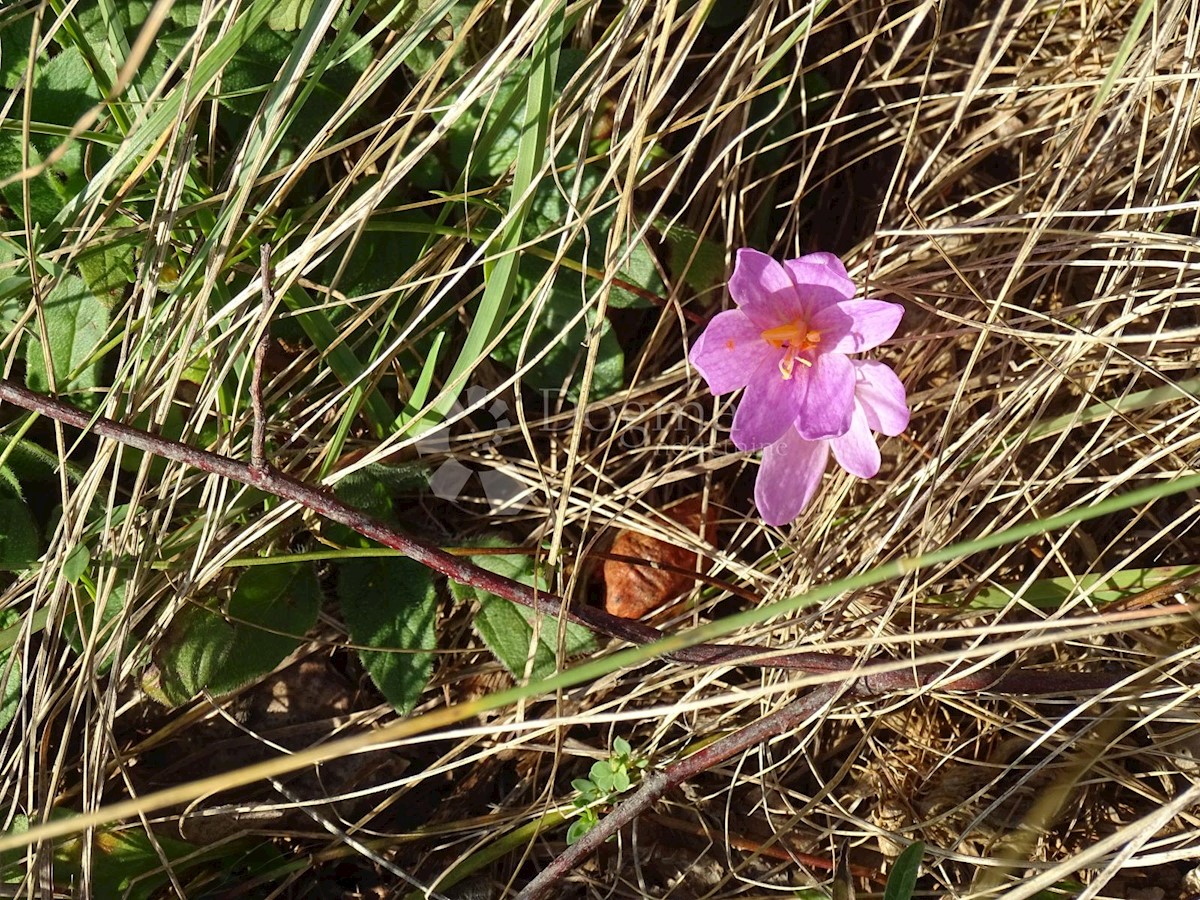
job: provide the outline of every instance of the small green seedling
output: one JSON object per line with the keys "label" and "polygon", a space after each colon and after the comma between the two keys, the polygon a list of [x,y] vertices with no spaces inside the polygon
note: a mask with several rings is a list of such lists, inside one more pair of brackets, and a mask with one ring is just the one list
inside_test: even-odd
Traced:
{"label": "small green seedling", "polygon": [[580,810],[579,817],[570,826],[567,836],[567,843],[572,845],[594,828],[600,821],[600,807],[610,807],[619,796],[631,789],[635,781],[649,765],[649,760],[643,757],[633,758],[631,745],[624,739],[619,737],[614,740],[612,753],[609,758],[595,762],[586,779],[575,779],[571,784],[580,794],[572,803]]}

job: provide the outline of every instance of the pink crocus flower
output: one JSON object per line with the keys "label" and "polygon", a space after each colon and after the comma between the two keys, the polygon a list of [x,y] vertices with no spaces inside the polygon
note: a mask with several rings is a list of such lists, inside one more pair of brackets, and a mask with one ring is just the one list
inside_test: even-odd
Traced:
{"label": "pink crocus flower", "polygon": [[910,415],[904,387],[890,367],[876,360],[851,360],[855,378],[851,424],[844,434],[827,439],[806,440],[795,427],[787,429],[780,440],[765,449],[755,485],[755,502],[764,521],[771,525],[782,525],[796,518],[814,496],[825,469],[831,449],[837,462],[850,473],[862,478],[872,478],[881,466],[881,456],[872,432],[893,436],[899,434],[907,427]]}
{"label": "pink crocus flower", "polygon": [[753,450],[771,446],[792,432],[805,441],[820,441],[843,435],[851,428],[855,405],[855,369],[847,354],[869,350],[892,336],[904,311],[900,305],[872,299],[854,299],[856,289],[839,258],[827,253],[816,253],[781,263],[757,250],[739,249],[729,289],[738,308],[717,314],[690,350],[689,358],[716,395],[745,387],[745,394],[735,413],[731,437],[738,449]]}

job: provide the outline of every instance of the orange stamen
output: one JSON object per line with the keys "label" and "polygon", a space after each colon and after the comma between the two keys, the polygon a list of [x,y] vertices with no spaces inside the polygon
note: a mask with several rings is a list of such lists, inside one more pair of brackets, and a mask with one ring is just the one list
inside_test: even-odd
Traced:
{"label": "orange stamen", "polygon": [[784,380],[789,380],[792,376],[797,362],[806,367],[812,367],[812,362],[799,354],[810,350],[820,343],[821,335],[819,331],[809,329],[803,321],[795,320],[789,323],[765,330],[761,334],[762,338],[775,348],[783,349],[785,353],[779,364],[780,373]]}

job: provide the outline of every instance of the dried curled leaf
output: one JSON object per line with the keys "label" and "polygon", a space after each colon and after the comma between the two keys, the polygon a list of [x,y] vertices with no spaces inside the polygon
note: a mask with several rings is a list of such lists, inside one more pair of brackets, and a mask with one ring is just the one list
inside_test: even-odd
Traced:
{"label": "dried curled leaf", "polygon": [[[620,559],[607,559],[602,567],[606,587],[605,608],[608,613],[621,618],[636,619],[686,594],[695,582],[697,555],[689,549],[627,529],[620,531],[609,552],[615,557],[628,557],[640,561],[636,563]],[[717,533],[711,508],[707,522],[702,515],[702,495],[696,495],[677,502],[663,511],[664,515],[711,542]]]}

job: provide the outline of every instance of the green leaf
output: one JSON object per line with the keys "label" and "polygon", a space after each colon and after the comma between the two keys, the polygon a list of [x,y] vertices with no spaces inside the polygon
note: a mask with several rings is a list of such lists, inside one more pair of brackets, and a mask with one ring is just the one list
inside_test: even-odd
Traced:
{"label": "green leaf", "polygon": [[1200,571],[1200,565],[1128,569],[1106,575],[1063,576],[1036,580],[1027,584],[1025,582],[985,586],[974,592],[958,592],[932,596],[924,602],[935,605],[958,606],[965,604],[971,609],[998,609],[1006,606],[1019,596],[1023,603],[1041,609],[1058,609],[1071,597],[1085,595],[1093,605],[1100,606],[1130,598],[1150,589],[1187,577]]}
{"label": "green leaf", "polygon": [[[21,699],[21,678],[20,655],[14,653],[13,646],[0,650],[0,731],[13,720],[18,710]],[[19,623],[20,615],[13,610],[0,611],[0,631]]]}
{"label": "green leaf", "polygon": [[590,779],[603,794],[609,794],[614,791],[615,783],[615,774],[608,760],[601,760],[594,763],[589,772]]}
{"label": "green leaf", "polygon": [[313,10],[316,0],[280,0],[274,4],[266,23],[268,28],[274,31],[296,31],[301,29]]}
{"label": "green leaf", "polygon": [[[23,151],[28,153],[28,166],[39,166],[48,155],[57,148],[62,139],[61,134],[46,134],[44,125],[70,127],[99,101],[101,95],[82,55],[77,49],[69,47],[50,57],[38,56],[30,104],[31,135],[28,145],[23,144],[20,130],[0,131],[0,171],[6,175],[20,171],[25,165]],[[46,224],[53,220],[65,204],[87,186],[83,171],[83,152],[76,141],[51,167],[28,179],[29,205],[27,210],[24,195],[25,183],[18,181],[4,186],[2,193],[12,210],[27,223]],[[103,163],[107,157],[102,148],[96,147],[91,160],[93,165]],[[24,68],[23,55],[19,67]]]}
{"label": "green leaf", "polygon": [[73,585],[77,583],[87,568],[90,561],[90,552],[86,544],[81,543],[74,547],[63,562],[62,573],[67,582]]}
{"label": "green leaf", "polygon": [[[25,856],[24,848],[0,851],[0,882],[9,882],[20,877],[19,871],[13,871],[24,862]],[[4,836],[13,836],[26,833],[30,828],[30,822],[28,816],[21,814],[16,814],[13,818],[11,825],[2,832]]]}
{"label": "green leaf", "polygon": [[[75,652],[82,654],[85,642],[90,636],[94,626],[95,610],[95,603],[90,600],[80,605],[78,616],[73,609],[68,611],[63,627],[64,634]],[[107,626],[120,615],[124,608],[126,593],[126,584],[122,582],[113,586],[106,597],[104,609],[101,614],[99,625],[101,643],[109,637]],[[96,664],[96,671],[100,674],[106,673],[112,665],[113,657],[109,652]],[[74,552],[68,561],[76,555]]]}
{"label": "green leaf", "polygon": [[925,847],[924,842],[916,841],[903,850],[895,860],[884,890],[883,900],[911,900],[914,892]]}
{"label": "green leaf", "polygon": [[[593,208],[583,223],[580,235],[567,250],[567,256],[581,265],[585,264],[590,272],[603,271],[608,240],[616,225],[616,216],[621,194],[612,180],[602,185],[604,173],[598,165],[585,166],[580,179],[580,206]],[[644,237],[630,247],[628,243],[619,248],[617,258],[628,256],[617,271],[608,302],[611,308],[646,307],[650,302],[636,292],[625,288],[620,282],[660,296],[665,293],[665,286],[659,274],[655,256]],[[557,233],[572,216],[565,197],[555,182],[547,180],[540,184],[534,198],[527,238],[532,240],[543,234],[550,235],[544,244],[549,252],[556,252],[558,241]],[[583,296],[579,273],[565,267],[556,272],[556,287],[576,296]],[[535,281],[547,267],[546,262],[527,255],[521,262],[525,278]],[[571,169],[561,177],[563,185],[572,185],[576,174]],[[589,285],[599,285],[593,276],[589,276]],[[719,266],[723,277],[724,261],[722,254]],[[680,241],[686,237],[681,231]]]}
{"label": "green leaf", "polygon": [[[510,195],[514,200],[509,219],[492,248],[499,256],[485,268],[485,286],[458,357],[446,379],[446,384],[459,385],[460,390],[466,386],[466,376],[477,367],[482,350],[499,332],[505,323],[517,283],[518,265],[522,255],[518,250],[523,241],[525,224],[531,204],[529,200],[531,191],[541,176],[552,110],[556,96],[554,83],[565,33],[563,8],[555,2],[546,26],[538,35],[529,65],[521,130],[516,150]],[[433,407],[434,415],[445,415],[456,400],[455,392],[446,392]]]}
{"label": "green leaf", "polygon": [[[529,313],[536,316],[523,353],[521,349],[530,315],[522,316],[496,347],[492,359],[515,370],[545,350],[547,354],[524,374],[522,381],[527,388],[538,392],[565,393],[569,399],[577,401],[588,348],[586,344],[596,319],[595,313],[590,309],[572,325],[567,325],[580,312],[581,298],[578,285],[570,292],[559,288],[559,279],[552,288],[543,308]],[[599,346],[589,396],[594,402],[610,395],[622,388],[624,376],[624,353],[607,318],[600,323],[598,334]],[[527,294],[534,290],[535,281],[527,278],[524,271],[518,279],[518,291]]]}
{"label": "green leaf", "polygon": [[[530,678],[536,680],[551,674],[557,669],[558,622],[542,617],[539,625],[537,642],[534,641],[535,612],[485,591],[451,581],[452,594],[460,601],[478,600],[480,607],[473,623],[477,632],[503,665],[517,678],[523,678],[532,652],[533,660]],[[526,554],[478,554],[470,557],[475,564],[528,585],[535,584],[532,560]],[[591,632],[579,625],[567,623],[564,652],[567,657],[594,650],[596,646]],[[485,547],[500,548],[510,546],[498,538],[490,537],[480,544]],[[545,579],[537,578],[538,588],[546,589]]]}
{"label": "green leaf", "polygon": [[18,499],[0,495],[0,571],[17,572],[30,567],[35,563],[40,555],[40,543],[35,522],[24,502]]}
{"label": "green leaf", "polygon": [[[15,182],[5,185],[0,191],[14,214],[26,223],[44,224],[52,221],[63,207],[75,194],[70,188],[70,172],[78,163],[78,149],[73,147],[53,170],[44,170],[22,182]],[[0,131],[0,172],[8,174],[24,170],[21,137],[19,131]],[[43,156],[32,141],[28,146],[28,166],[33,167],[42,164]],[[29,203],[26,207],[23,186],[28,185]]]}
{"label": "green leaf", "polygon": [[[295,49],[295,35],[267,28],[251,34],[222,72],[222,88],[220,101],[227,113],[221,118],[232,136],[240,139],[257,115],[264,96],[274,87]],[[282,143],[289,148],[300,148],[329,123],[370,59],[369,53],[359,53],[339,64],[310,75],[312,88],[300,105],[289,110],[290,119]],[[192,36],[190,30],[184,29],[161,39],[182,45]],[[280,12],[280,4],[273,4],[268,20]]]}
{"label": "green leaf", "polygon": [[15,88],[23,82],[23,77],[26,67],[32,35],[33,12],[31,8],[27,14],[4,22],[0,29],[0,87],[7,89]]}
{"label": "green leaf", "polygon": [[[43,310],[56,391],[61,393],[67,390],[87,391],[97,385],[100,368],[99,361],[88,361],[105,335],[108,322],[108,310],[91,292],[79,277],[67,274],[54,287],[46,298]],[[29,389],[44,393],[51,392],[51,383],[47,372],[42,343],[32,333],[26,345],[27,383]],[[85,406],[94,406],[98,398],[86,393],[75,401]]]}
{"label": "green leaf", "polygon": [[[524,131],[529,125],[529,117],[523,117],[530,91],[535,88],[531,81],[537,74],[530,60],[518,60],[488,96],[466,109],[447,132],[447,155],[453,172],[461,172],[471,180],[496,181],[515,163]],[[582,51],[554,49],[555,59],[540,58],[537,64],[552,63],[556,69],[553,80],[555,89],[561,88],[583,60]]]}
{"label": "green leaf", "polygon": [[[73,126],[99,102],[102,96],[81,51],[69,46],[39,65],[31,102],[31,120],[65,126]],[[48,152],[60,139],[56,136],[45,136],[38,139],[44,151]]]}
{"label": "green leaf", "polygon": [[203,690],[217,695],[226,694],[270,671],[299,646],[305,633],[315,624],[320,604],[320,589],[309,566],[279,565],[251,568],[241,576],[224,615],[204,606],[189,606],[177,614],[155,650],[162,693],[171,704],[182,704]]}
{"label": "green leaf", "polygon": [[[709,290],[725,280],[725,253],[723,248],[713,241],[701,237],[692,229],[677,224],[671,225],[664,238],[669,250],[668,259],[670,270],[675,276],[683,279],[686,284],[699,294]],[[662,226],[666,230],[666,221]]]}
{"label": "green leaf", "polygon": [[339,568],[337,591],[349,636],[355,644],[376,649],[359,651],[359,656],[370,677],[387,700],[402,714],[410,713],[426,687],[431,673],[436,639],[437,594],[430,569],[404,556],[348,560]]}
{"label": "green leaf", "polygon": [[[278,864],[281,856],[265,848],[260,840],[248,839],[220,843],[207,848],[161,835],[150,836],[143,828],[96,832],[92,841],[88,864],[94,897],[146,900],[163,895],[162,891],[170,882],[170,876],[164,867],[163,856],[177,877],[203,866],[214,870],[218,880],[240,872],[248,875],[265,864]],[[64,886],[79,884],[82,873],[84,843],[80,838],[70,838],[55,848],[55,882]]]}
{"label": "green leaf", "polygon": [[[78,259],[79,270],[90,290],[97,296],[112,304],[121,299],[127,287],[135,281],[134,262],[136,253],[133,241],[111,239],[106,235],[96,240]],[[133,221],[126,216],[115,215],[110,222],[116,228],[128,226],[133,231]]]}
{"label": "green leaf", "polygon": [[566,842],[569,846],[575,843],[592,829],[596,823],[589,818],[585,818],[581,816],[572,823],[568,830],[566,837]]}
{"label": "green leaf", "polygon": [[622,766],[614,771],[613,776],[613,790],[618,793],[622,793],[630,789],[632,785],[632,781],[626,768]]}

